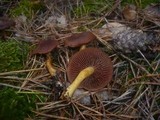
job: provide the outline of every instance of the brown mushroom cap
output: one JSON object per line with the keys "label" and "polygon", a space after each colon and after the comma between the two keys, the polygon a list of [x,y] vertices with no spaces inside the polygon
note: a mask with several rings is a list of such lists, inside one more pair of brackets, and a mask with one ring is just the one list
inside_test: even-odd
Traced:
{"label": "brown mushroom cap", "polygon": [[0,30],[3,30],[15,25],[15,22],[7,17],[0,17]]}
{"label": "brown mushroom cap", "polygon": [[64,41],[65,46],[72,47],[78,47],[82,45],[86,44],[95,39],[96,39],[96,36],[90,32],[88,31],[89,32],[76,33],[69,37]]}
{"label": "brown mushroom cap", "polygon": [[72,83],[77,76],[84,68],[89,67],[94,67],[95,70],[94,73],[83,81],[80,86],[81,87],[90,91],[94,91],[102,88],[106,86],[112,78],[113,70],[113,66],[111,60],[108,55],[103,52],[99,49],[95,48],[87,48],[85,49],[80,51],[71,57],[68,67],[67,72],[68,78],[71,83]]}
{"label": "brown mushroom cap", "polygon": [[50,52],[55,48],[58,46],[58,41],[56,41],[56,40],[52,38],[48,38],[47,40],[43,40],[39,42],[37,48],[32,52],[32,56],[34,54],[45,54]]}

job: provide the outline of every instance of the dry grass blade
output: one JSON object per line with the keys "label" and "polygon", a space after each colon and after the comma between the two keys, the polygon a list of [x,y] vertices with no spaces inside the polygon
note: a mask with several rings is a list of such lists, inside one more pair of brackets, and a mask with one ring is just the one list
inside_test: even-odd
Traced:
{"label": "dry grass blade", "polygon": [[77,105],[83,108],[95,113],[101,116],[103,115],[103,114],[93,109],[88,107],[76,102]]}
{"label": "dry grass blade", "polygon": [[70,103],[66,104],[62,103],[65,102],[63,100],[61,101],[53,102],[48,104],[44,106],[39,108],[39,110],[43,110],[56,109],[62,107],[68,106]]}
{"label": "dry grass blade", "polygon": [[35,94],[40,94],[49,95],[49,93],[39,91],[31,89],[18,87],[19,86],[9,85],[11,84],[0,83],[0,86],[4,86],[14,88],[19,90],[20,89],[27,91],[33,92]]}
{"label": "dry grass blade", "polygon": [[140,89],[139,90],[136,94],[135,96],[137,97],[135,98],[134,99],[131,103],[130,106],[125,109],[125,111],[129,110],[131,106],[132,107],[135,106],[137,103],[144,95],[148,90],[148,88],[147,88],[141,93],[140,93],[142,88]]}
{"label": "dry grass blade", "polygon": [[35,71],[44,70],[46,68],[35,68],[35,69],[21,70],[16,71],[12,71],[8,72],[0,73],[0,76],[8,75],[22,73],[26,72]]}
{"label": "dry grass blade", "polygon": [[72,103],[73,105],[80,114],[84,120],[87,120],[83,114],[80,110],[73,101]]}
{"label": "dry grass blade", "polygon": [[132,81],[133,82],[136,80],[147,77],[149,78],[156,77],[156,78],[160,78],[160,74],[147,74],[149,75],[138,76],[129,80],[128,81],[129,85]]}
{"label": "dry grass blade", "polygon": [[126,56],[122,54],[120,54],[121,56],[135,65],[141,69],[148,74],[150,73],[143,67],[132,60],[130,59]]}
{"label": "dry grass blade", "polygon": [[75,120],[73,119],[72,119],[64,117],[54,115],[46,114],[34,111],[32,111],[38,115],[49,118],[52,118],[62,120]]}

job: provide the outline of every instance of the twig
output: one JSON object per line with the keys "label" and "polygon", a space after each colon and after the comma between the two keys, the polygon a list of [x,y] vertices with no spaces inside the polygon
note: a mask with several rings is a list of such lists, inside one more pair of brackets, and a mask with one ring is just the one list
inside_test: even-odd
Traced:
{"label": "twig", "polygon": [[[49,95],[51,93],[41,92],[36,90],[32,90],[27,88],[23,88],[21,89],[33,92],[37,92],[37,94],[44,94]],[[3,83],[0,83],[0,86],[5,86],[17,89],[20,89],[20,87],[7,84]]]}
{"label": "twig", "polygon": [[39,115],[51,118],[65,120],[74,120],[74,119],[63,117],[53,115],[42,113],[36,111],[32,111],[32,112],[37,114],[38,115]]}

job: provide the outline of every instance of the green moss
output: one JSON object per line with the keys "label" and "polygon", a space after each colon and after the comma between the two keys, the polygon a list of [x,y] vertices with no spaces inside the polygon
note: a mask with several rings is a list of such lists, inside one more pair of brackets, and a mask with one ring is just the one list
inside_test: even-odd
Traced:
{"label": "green moss", "polygon": [[152,3],[159,3],[159,0],[122,0],[122,5],[129,4],[134,4],[140,8],[145,8],[146,6],[151,4]]}
{"label": "green moss", "polygon": [[114,2],[110,0],[106,1],[108,0],[85,0],[84,2],[83,0],[83,4],[79,6],[74,9],[74,15],[78,17],[86,16],[92,13],[95,14],[100,14],[102,11],[107,9],[110,8],[113,3]]}
{"label": "green moss", "polygon": [[37,95],[33,94],[22,94],[16,93],[16,91],[12,89],[6,88],[0,91],[0,119],[3,120],[25,120],[23,119],[29,116],[31,116],[34,114],[30,111],[36,109],[36,104],[35,104],[38,99]]}
{"label": "green moss", "polygon": [[25,66],[23,64],[27,57],[27,56],[29,49],[29,45],[26,43],[22,42],[18,42],[14,40],[12,40],[4,41],[0,40],[0,62],[1,60],[0,65],[0,72],[3,72],[17,70],[21,69]]}
{"label": "green moss", "polygon": [[[82,17],[89,16],[87,15],[94,13],[92,14],[99,15],[104,13],[105,15],[105,12],[112,8],[113,5],[115,4],[113,0],[84,0],[82,5],[77,6],[73,11],[74,15],[74,16],[78,17]],[[144,8],[148,5],[152,3],[159,3],[159,0],[122,0],[121,5],[122,3],[122,7],[123,6],[127,4],[134,4],[138,7],[140,8]]]}
{"label": "green moss", "polygon": [[40,2],[38,3],[34,3],[34,1],[30,0],[22,0],[18,3],[17,7],[14,8],[10,10],[10,14],[15,17],[15,16],[24,15],[29,18],[31,18],[36,11],[40,10],[44,7]]}

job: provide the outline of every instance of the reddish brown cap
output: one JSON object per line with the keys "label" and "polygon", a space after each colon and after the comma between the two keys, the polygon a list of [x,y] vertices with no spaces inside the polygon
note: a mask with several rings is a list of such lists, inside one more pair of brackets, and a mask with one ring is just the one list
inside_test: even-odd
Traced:
{"label": "reddish brown cap", "polygon": [[15,22],[11,19],[7,17],[0,17],[0,30],[3,30],[15,25]]}
{"label": "reddish brown cap", "polygon": [[68,67],[67,72],[68,78],[71,83],[73,82],[80,72],[82,70],[86,68],[87,67],[94,67],[95,70],[94,73],[83,81],[80,86],[88,90],[93,91],[100,89],[104,87],[109,83],[112,78],[113,70],[113,66],[111,60],[107,54],[103,52],[99,49],[95,48],[87,48],[85,49],[80,51],[71,57]]}
{"label": "reddish brown cap", "polygon": [[48,38],[47,40],[43,40],[39,42],[36,49],[34,51],[33,49],[32,55],[35,54],[45,54],[50,52],[55,48],[56,48],[58,44],[58,40],[57,42],[56,40],[52,38]]}
{"label": "reddish brown cap", "polygon": [[73,47],[78,47],[82,45],[86,44],[95,39],[96,39],[96,36],[90,32],[88,31],[89,32],[76,33],[66,39],[64,43],[66,45],[64,46]]}

